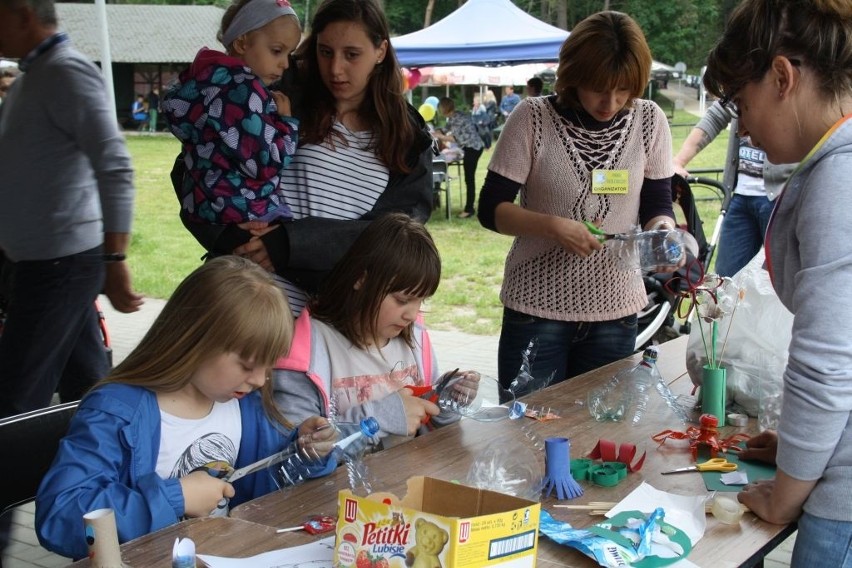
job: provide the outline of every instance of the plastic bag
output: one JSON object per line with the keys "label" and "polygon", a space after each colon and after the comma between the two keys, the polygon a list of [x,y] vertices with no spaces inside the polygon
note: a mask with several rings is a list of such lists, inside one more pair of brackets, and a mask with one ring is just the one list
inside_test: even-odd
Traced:
{"label": "plastic bag", "polygon": [[559,544],[575,548],[604,567],[660,568],[677,562],[687,557],[693,548],[690,539],[684,531],[665,522],[663,509],[659,508],[649,515],[636,511],[623,511],[610,518],[582,529],[574,529],[567,523],[554,519],[545,509],[540,512],[540,533]]}
{"label": "plastic bag", "polygon": [[[719,328],[719,342],[725,342],[722,364],[727,370],[727,401],[735,403],[751,416],[759,416],[762,396],[765,408],[772,405],[771,399],[780,396],[787,359],[793,320],[793,316],[781,303],[773,288],[767,271],[763,268],[765,256],[762,250],[742,269],[732,278],[737,288],[746,290],[727,331],[726,321]],[[700,386],[703,366],[707,363],[703,342],[698,322],[693,322],[686,353],[686,367],[693,384]]]}

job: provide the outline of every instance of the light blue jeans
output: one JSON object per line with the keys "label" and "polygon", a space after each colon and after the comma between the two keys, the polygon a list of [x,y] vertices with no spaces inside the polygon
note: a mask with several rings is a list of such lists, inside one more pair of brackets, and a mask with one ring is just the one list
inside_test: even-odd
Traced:
{"label": "light blue jeans", "polygon": [[753,258],[761,248],[774,203],[764,196],[746,196],[734,193],[724,218],[718,243],[715,267],[715,272],[722,276],[733,276]]}
{"label": "light blue jeans", "polygon": [[837,521],[819,518],[805,512],[798,521],[798,531],[791,561],[791,568],[813,568],[820,567],[843,568],[852,568],[852,522]]}
{"label": "light blue jeans", "polygon": [[[601,322],[570,322],[550,320],[521,313],[504,307],[502,326],[498,349],[498,372],[501,385],[507,389],[518,373],[522,361],[521,356],[532,338],[538,339],[537,353],[531,367],[531,374],[538,381],[543,381],[552,374],[554,384],[631,355],[635,346],[638,322],[635,314],[616,320]],[[521,390],[516,396],[527,394],[530,390]]]}

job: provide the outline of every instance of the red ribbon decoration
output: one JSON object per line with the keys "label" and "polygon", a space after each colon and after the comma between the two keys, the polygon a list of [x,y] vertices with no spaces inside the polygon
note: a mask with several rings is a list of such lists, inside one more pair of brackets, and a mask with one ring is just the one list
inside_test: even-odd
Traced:
{"label": "red ribbon decoration", "polygon": [[632,466],[631,463],[637,452],[636,445],[628,443],[623,443],[619,446],[617,456],[615,442],[609,440],[601,439],[592,451],[587,457],[594,459],[599,459],[605,462],[620,462],[627,465],[628,471],[632,473],[639,471],[643,465],[646,455],[645,451],[639,460]]}

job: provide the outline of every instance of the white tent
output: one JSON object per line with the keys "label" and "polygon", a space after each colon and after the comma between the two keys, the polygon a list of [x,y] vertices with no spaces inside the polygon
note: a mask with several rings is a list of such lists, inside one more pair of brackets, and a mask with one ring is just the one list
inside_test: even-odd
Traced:
{"label": "white tent", "polygon": [[555,73],[556,63],[528,63],[509,66],[492,67],[478,66],[446,66],[424,67],[419,69],[421,74],[420,86],[481,85],[495,86],[514,85],[523,85],[532,77],[543,72]]}

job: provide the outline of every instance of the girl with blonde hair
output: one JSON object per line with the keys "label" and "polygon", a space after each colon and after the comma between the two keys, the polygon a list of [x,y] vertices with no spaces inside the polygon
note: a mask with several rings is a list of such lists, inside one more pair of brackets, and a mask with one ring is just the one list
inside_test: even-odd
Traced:
{"label": "girl with blonde hair", "polygon": [[[220,479],[221,473],[250,464],[294,443],[326,456],[336,435],[323,418],[308,416],[296,431],[272,404],[271,371],[276,359],[288,351],[294,325],[286,299],[267,272],[248,260],[225,255],[200,266],[180,284],[136,349],[83,398],[49,472],[42,481],[36,500],[36,530],[42,546],[66,557],[79,558],[87,554],[86,538],[81,526],[82,514],[101,508],[114,509],[120,543],[130,540],[190,517],[205,516],[217,511],[223,499],[229,499],[232,506],[277,488],[267,471],[247,476],[232,484]],[[312,467],[312,475],[328,474],[336,464],[330,460]]]}

